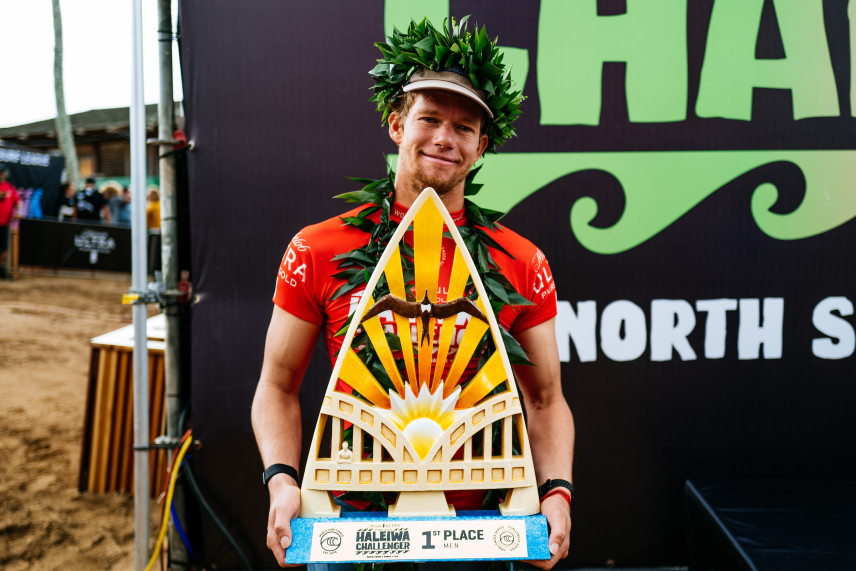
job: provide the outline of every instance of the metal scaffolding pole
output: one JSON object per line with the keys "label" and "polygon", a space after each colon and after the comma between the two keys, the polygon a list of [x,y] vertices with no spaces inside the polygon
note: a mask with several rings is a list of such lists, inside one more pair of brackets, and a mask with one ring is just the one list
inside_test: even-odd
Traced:
{"label": "metal scaffolding pole", "polygon": [[[130,121],[132,220],[132,291],[142,294],[146,289],[147,275],[146,182],[146,133],[143,78],[142,0],[132,0],[132,71]],[[135,566],[138,571],[144,569],[148,559],[149,529],[149,430],[147,320],[147,307],[145,303],[135,303],[133,307],[134,339],[133,367],[134,469],[135,547]]]}
{"label": "metal scaffolding pole", "polygon": [[[161,250],[163,285],[166,291],[164,309],[166,329],[164,359],[165,381],[166,435],[170,441],[178,442],[184,428],[178,425],[185,400],[180,375],[180,311],[177,302],[179,271],[177,240],[176,191],[175,162],[173,153],[174,105],[173,91],[172,44],[173,39],[172,26],[171,0],[158,0],[158,27],[160,95],[158,108],[159,176],[161,196]],[[180,536],[171,523],[169,547],[172,568],[187,568],[184,564],[189,558]],[[173,499],[173,506],[180,521],[184,521],[184,496],[182,487],[177,485]]]}

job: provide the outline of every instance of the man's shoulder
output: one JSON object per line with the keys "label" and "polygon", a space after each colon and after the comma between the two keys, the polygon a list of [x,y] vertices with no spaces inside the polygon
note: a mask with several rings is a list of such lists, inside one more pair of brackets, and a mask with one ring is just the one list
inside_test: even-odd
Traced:
{"label": "man's shoulder", "polygon": [[322,221],[303,227],[297,234],[306,238],[317,237],[331,237],[328,235],[332,232],[338,235],[342,232],[350,233],[351,232],[365,234],[354,226],[343,221],[343,218],[354,216],[367,207],[366,205],[361,205],[352,209]]}
{"label": "man's shoulder", "polygon": [[520,234],[509,228],[501,224],[497,224],[497,228],[493,231],[489,231],[492,238],[515,259],[519,262],[525,262],[539,254],[543,256],[540,252],[540,249],[532,242]]}
{"label": "man's shoulder", "polygon": [[[343,221],[343,218],[355,216],[368,206],[361,205],[348,211],[322,221],[304,227],[292,238],[292,244],[298,244],[304,248],[311,248],[315,250],[346,251],[355,247],[368,239],[369,234]],[[377,214],[371,217],[376,218]]]}

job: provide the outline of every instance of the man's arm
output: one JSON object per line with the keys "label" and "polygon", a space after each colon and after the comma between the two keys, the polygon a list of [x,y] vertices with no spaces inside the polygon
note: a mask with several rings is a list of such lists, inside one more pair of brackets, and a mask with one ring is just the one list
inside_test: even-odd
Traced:
{"label": "man's arm", "polygon": [[[529,353],[529,358],[534,366],[517,366],[514,371],[523,397],[527,413],[527,426],[535,470],[539,485],[549,479],[563,479],[572,482],[572,464],[575,433],[572,414],[562,393],[558,352],[555,336],[554,318],[516,334],[517,339]],[[550,569],[560,560],[567,556],[569,549],[569,536],[571,528],[570,511],[566,500],[558,494],[545,499],[541,506],[542,514],[546,516],[550,531],[550,544],[551,560],[529,562],[544,569]]]}
{"label": "man's arm", "polygon": [[[264,466],[281,463],[295,467],[299,465],[301,449],[301,418],[299,400],[299,389],[321,327],[296,317],[275,305],[267,333],[262,370],[252,406],[252,424]],[[267,538],[267,544],[281,566],[285,566],[285,551],[291,543],[290,521],[299,514],[300,494],[299,483],[286,474],[277,474],[269,480],[270,504]]]}

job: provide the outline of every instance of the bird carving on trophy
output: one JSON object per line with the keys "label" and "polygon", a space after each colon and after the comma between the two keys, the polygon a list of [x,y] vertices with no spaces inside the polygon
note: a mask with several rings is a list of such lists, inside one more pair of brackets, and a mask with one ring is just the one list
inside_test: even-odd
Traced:
{"label": "bird carving on trophy", "polygon": [[361,320],[361,323],[375,316],[384,311],[389,310],[403,317],[412,318],[421,318],[423,327],[420,345],[424,343],[428,338],[429,322],[430,318],[443,319],[461,313],[465,313],[487,323],[487,319],[475,303],[465,297],[460,297],[452,301],[440,303],[434,303],[430,301],[426,290],[423,300],[419,302],[410,302],[391,294],[384,295],[368,310]]}

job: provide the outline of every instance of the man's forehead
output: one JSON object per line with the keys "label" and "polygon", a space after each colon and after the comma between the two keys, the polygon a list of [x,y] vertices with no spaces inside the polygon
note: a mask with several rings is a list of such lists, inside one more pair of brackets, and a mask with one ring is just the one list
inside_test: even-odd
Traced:
{"label": "man's forehead", "polygon": [[434,115],[438,115],[446,111],[452,110],[461,114],[474,122],[481,122],[485,117],[484,112],[480,106],[464,96],[454,93],[442,90],[421,90],[415,94],[417,98],[413,105],[420,112]]}

